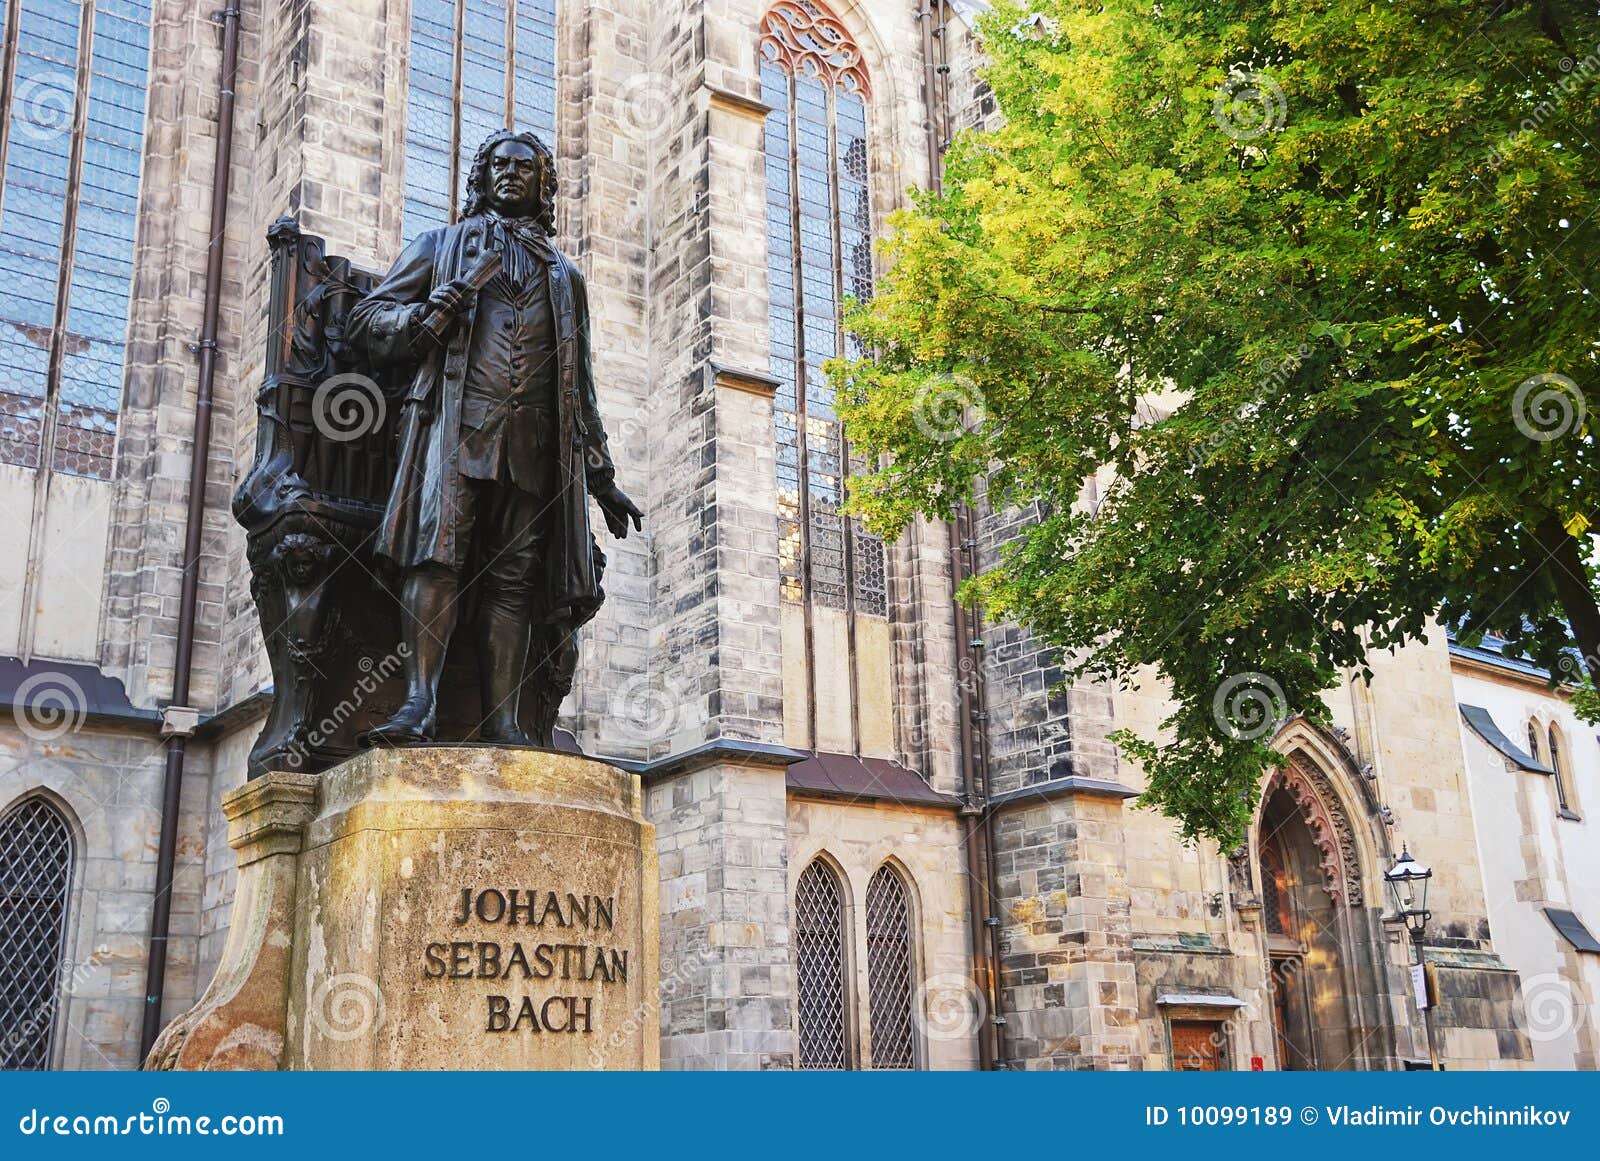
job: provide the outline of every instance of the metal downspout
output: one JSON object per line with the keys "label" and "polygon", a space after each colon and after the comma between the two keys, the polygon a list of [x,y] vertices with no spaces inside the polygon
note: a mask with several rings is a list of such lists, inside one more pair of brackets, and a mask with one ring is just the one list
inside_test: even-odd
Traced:
{"label": "metal downspout", "polygon": [[[999,975],[998,918],[994,913],[996,875],[991,819],[988,807],[988,749],[980,616],[952,603],[959,704],[959,744],[962,781],[962,822],[974,982],[985,1008],[978,1035],[979,1064],[984,1071],[1003,1067],[1001,989]],[[948,136],[948,18],[943,0],[938,0],[936,19],[935,0],[919,0],[918,14],[922,40],[926,144],[930,188],[936,195],[942,192],[942,159]],[[970,509],[961,508],[949,525],[952,592],[973,574],[975,546]]]}
{"label": "metal downspout", "polygon": [[[218,96],[218,117],[202,330],[197,346],[199,367],[178,626],[171,705],[179,709],[188,707],[195,634],[206,493],[232,147],[241,10],[235,2],[219,15],[224,29]],[[190,728],[186,724],[167,735],[155,898],[152,916],[141,1040],[141,1060],[148,1055],[160,1031],[171,914],[171,902],[187,738]]]}

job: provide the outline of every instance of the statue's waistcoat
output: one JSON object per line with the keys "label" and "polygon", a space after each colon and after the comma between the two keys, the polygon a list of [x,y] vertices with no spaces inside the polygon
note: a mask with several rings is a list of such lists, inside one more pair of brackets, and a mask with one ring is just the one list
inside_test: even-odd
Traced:
{"label": "statue's waistcoat", "polygon": [[[487,352],[477,335],[483,304],[476,300],[462,312],[446,346],[423,360],[405,394],[396,480],[374,549],[402,569],[432,565],[460,569],[469,547],[459,542],[457,515],[463,483],[462,438],[466,431],[482,431],[482,426],[464,428],[464,418],[477,425],[486,421],[483,403],[474,402],[464,417],[469,379],[478,387],[493,375],[469,375],[469,367]],[[552,415],[538,418],[526,407],[526,419],[503,429],[508,461],[531,451],[555,462],[549,480],[555,502],[545,509],[549,523],[543,582],[544,616],[585,615],[602,599],[595,574],[587,500],[585,450],[610,463],[602,441],[586,450],[589,428],[584,418],[586,397],[592,407],[586,308],[578,275],[568,259],[557,251],[547,268],[549,318],[553,327],[554,383],[548,387]],[[474,265],[486,245],[516,244],[501,236],[503,228],[489,217],[475,217],[418,240],[433,245],[429,290],[461,276]],[[539,448],[510,447],[513,438],[526,439],[528,426],[540,425]],[[466,465],[476,477],[482,465]]]}

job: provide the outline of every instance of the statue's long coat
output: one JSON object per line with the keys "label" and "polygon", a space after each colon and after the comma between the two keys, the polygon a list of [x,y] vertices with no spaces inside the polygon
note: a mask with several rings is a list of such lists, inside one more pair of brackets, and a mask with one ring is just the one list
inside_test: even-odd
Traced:
{"label": "statue's long coat", "polygon": [[[586,620],[604,599],[598,582],[603,563],[591,535],[588,500],[590,490],[609,487],[615,471],[597,409],[591,370],[587,297],[583,278],[570,260],[556,250],[547,272],[557,349],[557,495],[549,506],[538,614],[546,619]],[[476,300],[461,315],[446,346],[423,356],[404,393],[397,473],[375,546],[376,553],[402,569],[434,565],[460,570],[468,546],[457,542],[459,499],[465,483],[457,470],[466,364],[476,309]],[[464,275],[503,226],[490,216],[478,216],[421,235],[405,250],[387,276],[352,310],[347,321],[347,342],[379,366],[406,366],[419,361],[409,323],[434,288]],[[419,339],[424,351],[433,340]]]}

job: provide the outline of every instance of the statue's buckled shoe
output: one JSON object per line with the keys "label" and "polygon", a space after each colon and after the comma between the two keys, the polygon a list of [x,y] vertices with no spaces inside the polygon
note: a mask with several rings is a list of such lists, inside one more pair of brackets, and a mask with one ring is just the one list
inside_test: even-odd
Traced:
{"label": "statue's buckled shoe", "polygon": [[534,746],[534,741],[517,725],[499,725],[487,722],[480,726],[478,737],[479,742],[485,744],[511,746]]}
{"label": "statue's buckled shoe", "polygon": [[435,715],[432,707],[408,701],[386,722],[366,732],[360,740],[362,744],[372,746],[403,746],[427,743],[433,740],[435,724]]}

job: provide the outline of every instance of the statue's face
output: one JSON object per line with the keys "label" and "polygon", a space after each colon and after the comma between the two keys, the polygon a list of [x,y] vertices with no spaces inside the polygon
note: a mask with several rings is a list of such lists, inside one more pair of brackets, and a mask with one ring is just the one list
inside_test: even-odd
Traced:
{"label": "statue's face", "polygon": [[497,211],[512,217],[532,216],[537,210],[539,195],[539,166],[537,157],[532,147],[522,141],[508,140],[495,147],[488,160],[488,202]]}

